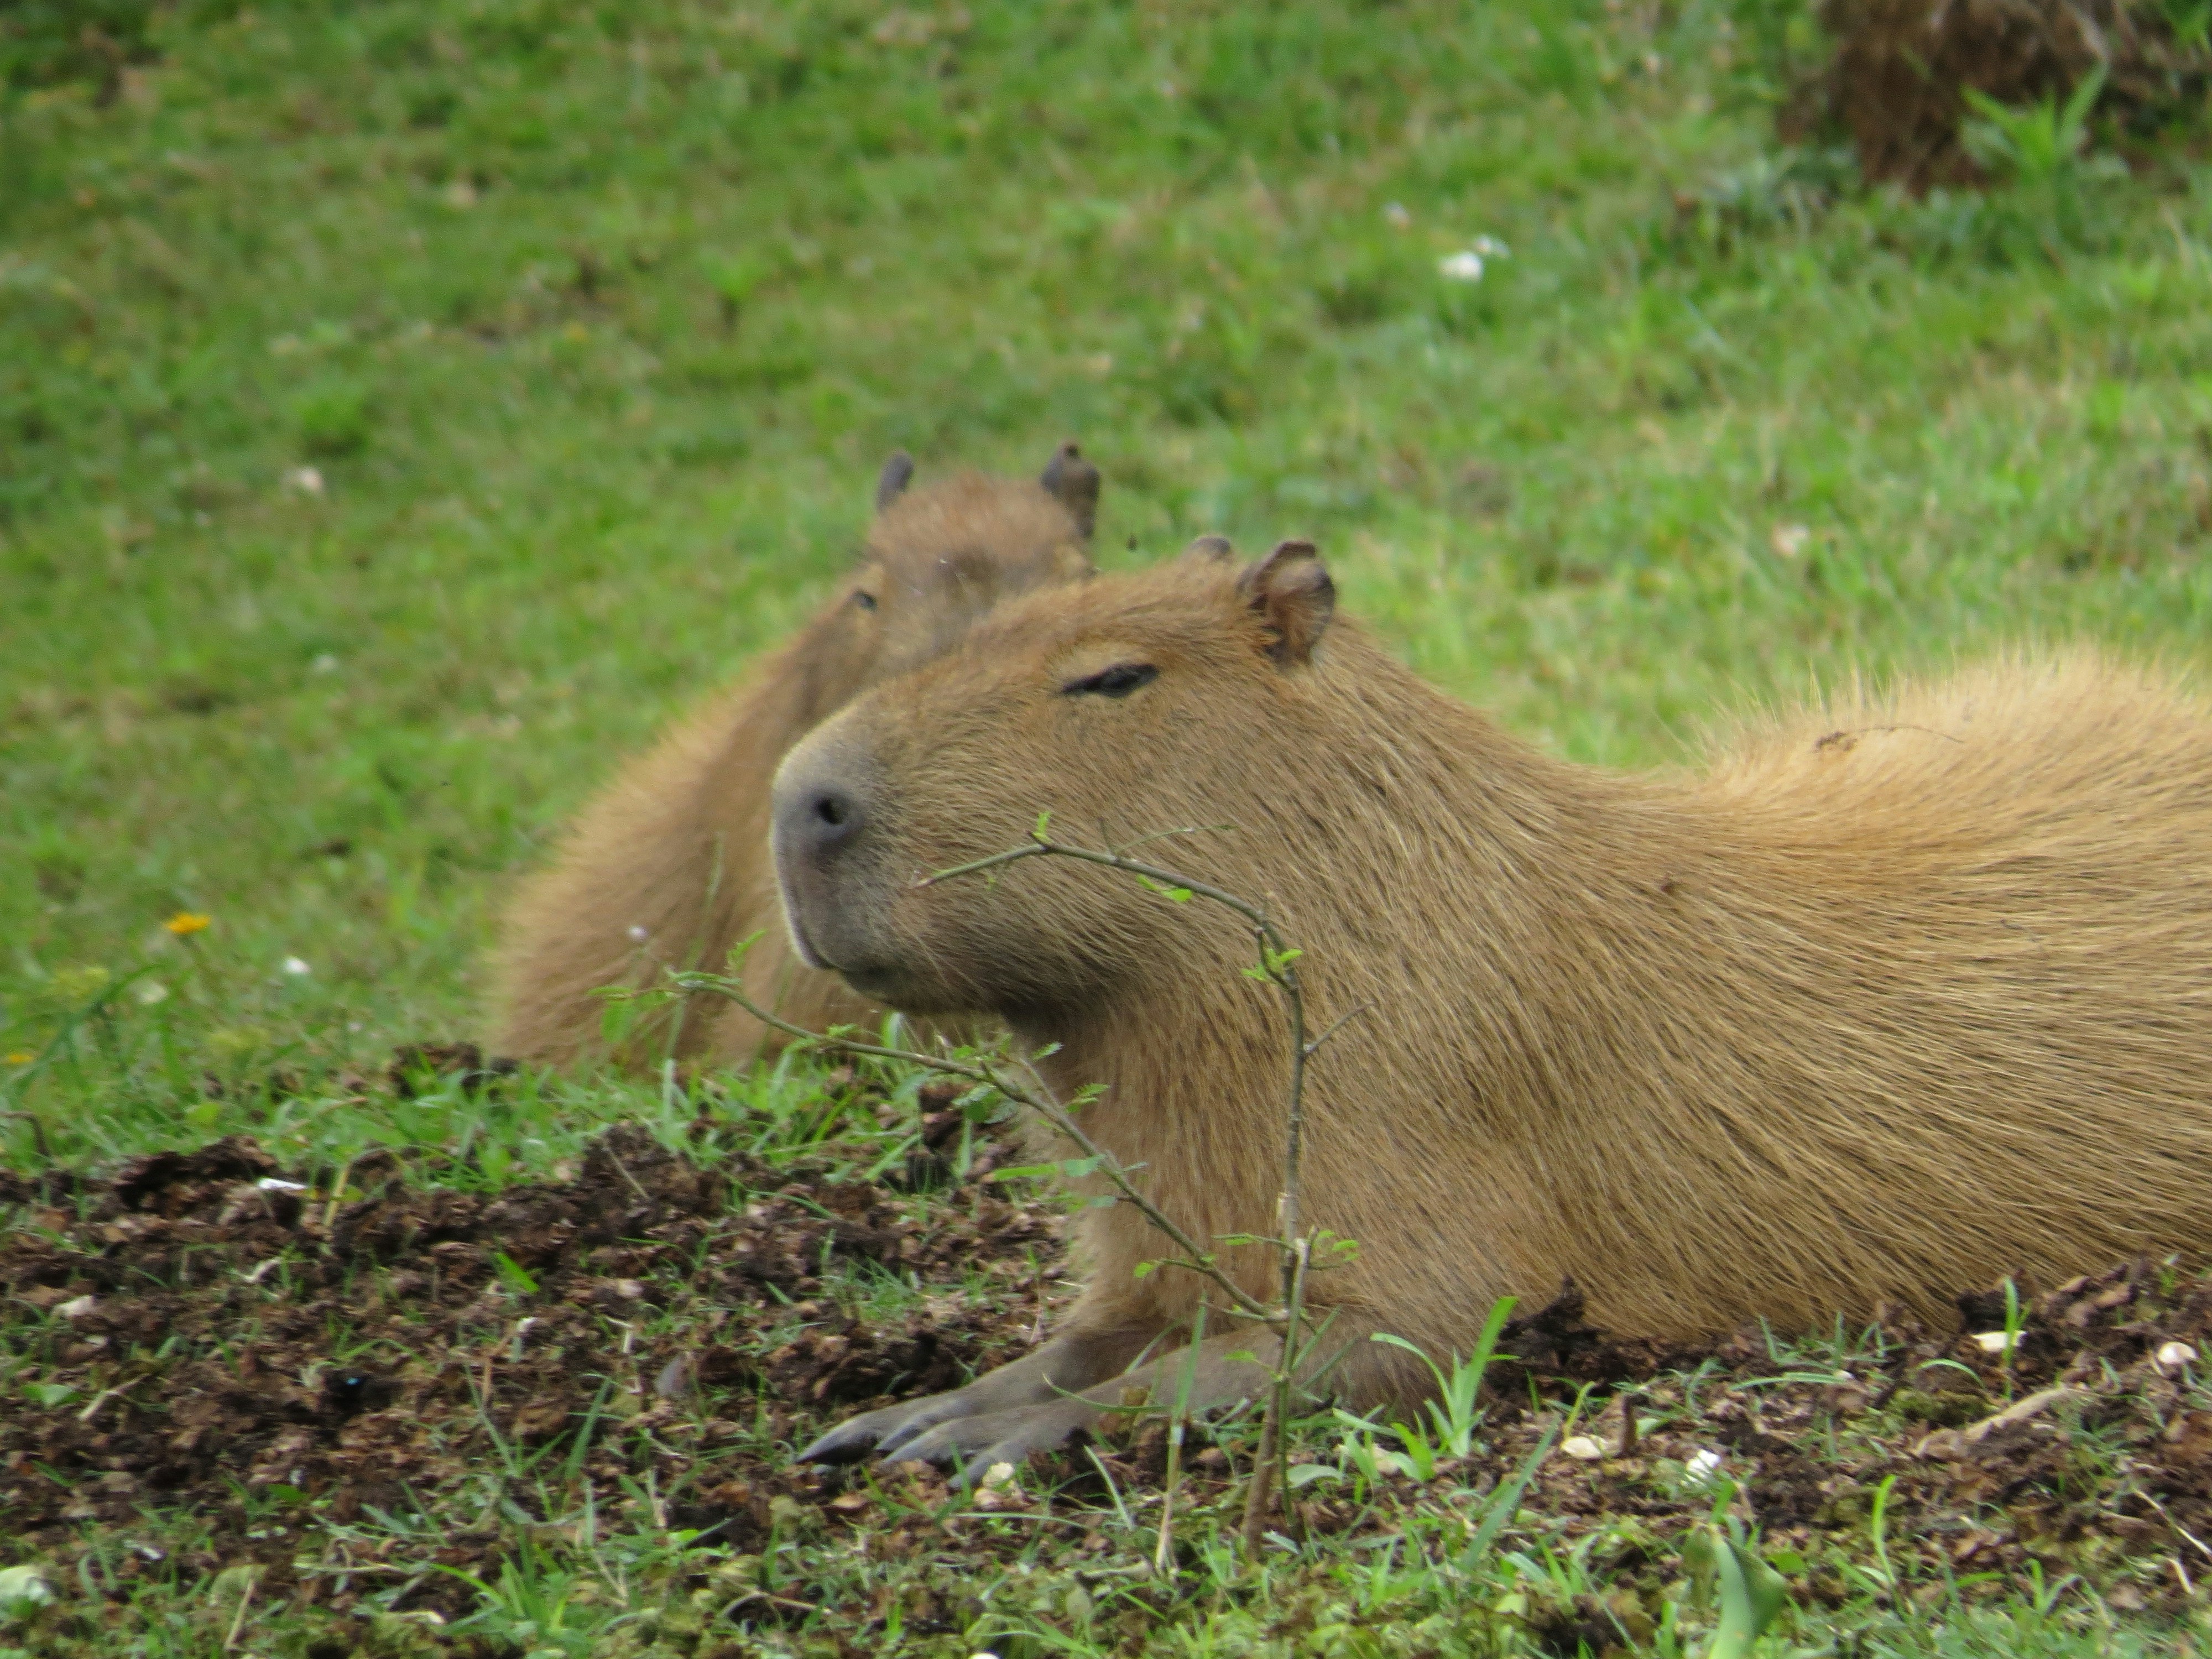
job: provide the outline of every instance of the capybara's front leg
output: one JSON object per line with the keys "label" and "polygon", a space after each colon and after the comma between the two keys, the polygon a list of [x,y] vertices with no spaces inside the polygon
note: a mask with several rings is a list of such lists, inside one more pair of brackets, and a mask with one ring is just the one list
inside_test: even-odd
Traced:
{"label": "capybara's front leg", "polygon": [[[1225,1408],[1262,1395],[1270,1382],[1277,1339],[1268,1333],[1234,1333],[1206,1339],[1195,1349],[1182,1348],[1079,1393],[1060,1394],[1012,1408],[994,1408],[944,1420],[882,1443],[881,1455],[888,1461],[934,1463],[953,1469],[961,1481],[972,1484],[996,1463],[1020,1464],[1030,1453],[1058,1446],[1079,1431],[1090,1429],[1104,1413],[1121,1406],[1132,1390],[1142,1389],[1155,1410],[1180,1397],[1187,1411],[1194,1414]],[[1001,1373],[994,1373],[973,1386],[982,1387]]]}
{"label": "capybara's front leg", "polygon": [[[947,1425],[979,1419],[1006,1419],[1029,1408],[1066,1406],[1068,1396],[1121,1373],[1159,1334],[1159,1325],[1128,1323],[1103,1328],[1079,1328],[1064,1331],[1022,1359],[996,1369],[963,1388],[888,1407],[849,1419],[819,1437],[798,1455],[801,1462],[841,1463],[856,1461],[872,1451],[904,1460],[914,1455],[909,1448]],[[1056,1443],[1081,1424],[1071,1423],[1044,1444]],[[938,1456],[949,1462],[950,1442]]]}
{"label": "capybara's front leg", "polygon": [[[1193,1415],[1218,1411],[1261,1396],[1272,1382],[1279,1339],[1269,1332],[1243,1330],[1208,1337],[1193,1351],[1177,1348],[1132,1370],[1121,1369],[1151,1340],[1129,1331],[1109,1337],[1067,1334],[1022,1361],[988,1374],[967,1388],[866,1414],[830,1432],[801,1454],[800,1462],[851,1462],[873,1449],[888,1461],[936,1463],[951,1468],[970,1484],[997,1462],[1018,1464],[1031,1453],[1056,1446],[1122,1404],[1130,1390],[1142,1389],[1155,1410],[1177,1400]],[[1299,1363],[1301,1388],[1360,1401],[1388,1397],[1376,1350],[1363,1340],[1371,1325],[1334,1317]],[[1075,1382],[1075,1375],[1119,1356],[1121,1364],[1109,1365],[1087,1389]]]}

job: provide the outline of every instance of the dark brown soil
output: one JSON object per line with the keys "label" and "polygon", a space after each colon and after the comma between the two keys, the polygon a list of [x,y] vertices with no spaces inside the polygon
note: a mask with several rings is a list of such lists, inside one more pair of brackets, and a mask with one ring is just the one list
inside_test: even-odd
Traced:
{"label": "dark brown soil", "polygon": [[[0,1416],[0,1533],[60,1553],[87,1524],[127,1529],[149,1505],[188,1510],[205,1522],[204,1570],[259,1562],[266,1594],[317,1593],[293,1582],[296,1534],[281,1512],[319,1498],[318,1522],[347,1525],[369,1512],[437,1509],[441,1491],[497,1472],[592,1419],[580,1473],[612,1508],[649,1476],[663,1522],[738,1548],[758,1537],[773,1495],[816,1491],[779,1449],[800,1423],[896,1393],[943,1389],[1031,1340],[1056,1287],[1060,1225],[1055,1212],[972,1182],[918,1202],[897,1192],[736,1160],[706,1168],[672,1154],[640,1131],[617,1128],[595,1143],[573,1180],[484,1195],[409,1187],[395,1164],[350,1173],[372,1194],[337,1208],[264,1182],[283,1177],[264,1150],[243,1137],[131,1161],[109,1179],[33,1182],[0,1171],[0,1203],[23,1206],[0,1242],[0,1297],[46,1316],[44,1334],[15,1339],[50,1405],[11,1401]],[[939,1295],[917,1316],[864,1327],[823,1294],[823,1275],[860,1267],[942,1287],[981,1282],[988,1296]],[[459,1613],[476,1599],[459,1579],[429,1577],[412,1603]],[[455,1538],[431,1559],[483,1571],[483,1540]],[[514,1480],[508,1498],[529,1506],[530,1481]]]}
{"label": "dark brown soil", "polygon": [[[951,1520],[934,1476],[793,1470],[787,1448],[826,1418],[886,1397],[945,1388],[1034,1340],[1063,1291],[1058,1212],[971,1181],[916,1196],[902,1188],[942,1172],[926,1159],[895,1188],[832,1180],[823,1169],[694,1160],[624,1128],[597,1141],[572,1179],[483,1195],[411,1186],[396,1163],[352,1170],[369,1194],[337,1207],[283,1186],[266,1152],[244,1138],[136,1160],[105,1179],[0,1177],[15,1224],[0,1238],[0,1287],[14,1313],[15,1392],[0,1419],[0,1529],[32,1551],[65,1559],[89,1528],[131,1538],[151,1512],[192,1514],[205,1531],[183,1563],[144,1552],[149,1574],[259,1565],[261,1595],[340,1609],[391,1583],[378,1551],[328,1540],[362,1517],[465,1509],[453,1495],[485,1482],[527,1514],[540,1500],[523,1464],[546,1447],[614,1513],[647,1494],[654,1528],[698,1530],[697,1549],[757,1553],[775,1526],[866,1529],[873,1558],[970,1547],[981,1577],[1009,1549]],[[2003,1324],[2002,1298],[1968,1295],[1955,1330],[1893,1321],[1838,1373],[1833,1359],[1779,1358],[1756,1331],[1694,1352],[1615,1343],[1586,1323],[1575,1287],[1509,1328],[1485,1442],[1449,1488],[1479,1493],[1516,1471],[1588,1388],[1574,1430],[1606,1455],[1543,1461],[1523,1502],[1574,1533],[1634,1521],[1656,1557],[1713,1505],[1686,1469],[1712,1452],[1772,1551],[1801,1553],[1800,1602],[1843,1600],[1824,1542],[1866,1537],[1875,1496],[1887,1481],[1887,1548],[1922,1574],[1982,1575],[1990,1594],[2027,1587],[2029,1570],[2085,1572],[2121,1607],[2178,1605],[2184,1575],[2211,1571],[2212,1404],[2157,1353],[2175,1340],[2212,1352],[2212,1284],[2140,1263],[2071,1284],[2032,1302],[2008,1370],[1968,1338]],[[478,1600],[462,1578],[420,1571],[427,1561],[495,1577],[495,1528],[410,1543],[411,1582],[398,1605],[462,1617]],[[1316,1531],[1390,1531],[1443,1489],[1396,1479],[1357,1505],[1328,1482],[1304,1488],[1296,1522]],[[1162,1480],[1164,1436],[1156,1420],[1127,1426],[1097,1450],[1125,1497]],[[918,1310],[873,1324],[853,1316],[854,1273],[909,1274],[927,1297]],[[1071,1452],[1053,1465],[1063,1492],[985,1494],[986,1507],[1036,1507],[1104,1495],[1096,1462]],[[1550,1608],[1565,1652],[1583,1624],[1634,1626],[1638,1561],[1611,1562],[1626,1589],[1603,1607]],[[1233,1502],[1243,1442],[1194,1456],[1184,1504]],[[810,1613],[816,1593],[801,1579],[778,1594]],[[866,1651],[867,1613],[855,1608],[852,1652]],[[1091,1522],[1070,1547],[1109,1547]],[[311,1531],[322,1565],[299,1571]],[[128,1594],[131,1555],[110,1593]]]}
{"label": "dark brown soil", "polygon": [[1785,137],[1825,120],[1849,132],[1868,181],[1898,180],[1917,192],[1936,185],[1979,184],[1983,178],[1958,137],[1968,88],[2013,106],[2064,97],[2100,64],[2108,76],[2097,107],[2100,115],[2126,133],[2146,133],[2203,104],[2212,60],[2204,46],[2179,41],[2166,9],[2153,0],[1824,0],[1820,20],[1836,46],[1830,66],[1784,119]]}

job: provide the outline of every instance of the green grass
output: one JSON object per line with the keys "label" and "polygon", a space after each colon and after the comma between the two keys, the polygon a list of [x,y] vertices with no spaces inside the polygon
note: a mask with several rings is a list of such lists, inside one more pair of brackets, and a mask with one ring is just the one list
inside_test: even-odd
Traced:
{"label": "green grass", "polygon": [[[854,545],[881,454],[1026,471],[1073,433],[1106,472],[1100,544],[1109,563],[1154,558],[1200,532],[1318,539],[1346,598],[1424,671],[1560,753],[1613,764],[1680,762],[1714,714],[1862,669],[1934,665],[2002,641],[2080,635],[2197,663],[2212,600],[2212,174],[2183,132],[2128,177],[2085,173],[2059,225],[2033,191],[1920,202],[1856,191],[1828,156],[1777,150],[1772,100],[1818,44],[1782,3],[1188,5],[556,5],[546,0],[111,8],[134,56],[105,102],[97,70],[48,55],[0,106],[0,1157],[84,1161],[248,1129],[290,1161],[332,1168],[374,1144],[493,1149],[483,1180],[551,1170],[603,1122],[641,1114],[675,1133],[691,1109],[653,1086],[546,1079],[487,1102],[449,1087],[408,1102],[378,1081],[393,1044],[477,1030],[482,954],[503,887],[618,757],[809,612]],[[1385,1554],[1328,1569],[1353,1625],[1412,1628],[1449,1590]],[[1863,1631],[1862,1652],[2090,1652],[2107,1638],[2016,1608],[2001,1635]],[[1224,1611],[1194,1616],[1182,1652],[1261,1651]],[[787,1121],[819,1086],[804,1066],[750,1088]],[[1474,284],[1437,269],[1483,237],[1504,245]],[[213,919],[182,939],[161,927],[179,910]]]}

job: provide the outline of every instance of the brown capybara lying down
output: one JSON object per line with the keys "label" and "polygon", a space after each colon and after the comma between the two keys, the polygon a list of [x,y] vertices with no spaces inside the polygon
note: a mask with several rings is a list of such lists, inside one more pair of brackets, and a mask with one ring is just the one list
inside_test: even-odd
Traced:
{"label": "brown capybara lying down", "polygon": [[[1009,597],[1085,578],[1100,477],[1072,443],[1061,446],[1036,482],[965,474],[909,493],[912,461],[896,454],[883,468],[864,553],[835,599],[797,638],[673,727],[581,811],[545,869],[526,884],[506,915],[496,960],[493,1042],[499,1053],[538,1063],[568,1065],[600,1052],[605,987],[651,983],[666,969],[719,968],[738,939],[767,930],[745,961],[744,979],[755,1000],[808,1025],[868,1020],[877,1010],[827,974],[794,961],[778,924],[773,873],[767,859],[769,786],[778,762],[806,732],[862,690],[948,650],[975,620]],[[637,1023],[613,1058],[636,1067],[673,1055],[747,1060],[763,1046],[764,1030],[735,1005],[720,1003]]]}
{"label": "brown capybara lying down", "polygon": [[[2081,656],[2005,664],[1764,724],[1693,775],[1620,775],[1547,757],[1424,683],[1334,610],[1334,585],[1310,547],[1291,542],[1249,569],[1199,556],[1004,606],[949,654],[862,697],[792,752],[775,781],[775,850],[791,931],[803,956],[894,1008],[1005,1020],[1062,1095],[1103,1085],[1084,1121],[1194,1238],[1272,1232],[1280,1178],[1287,1055],[1274,994],[1248,978],[1249,929],[1212,906],[1170,902],[1122,874],[1054,858],[924,886],[916,877],[1019,844],[1042,810],[1066,841],[1224,823],[1231,829],[1148,843],[1141,855],[1266,903],[1297,945],[1314,1030],[1345,1018],[1310,1071],[1304,1220],[1358,1242],[1357,1261],[1310,1281],[1341,1357],[1330,1387],[1358,1407],[1418,1397],[1426,1371],[1369,1334],[1396,1332],[1437,1357],[1468,1351],[1496,1297],[1547,1297],[1571,1274],[1598,1322],[1624,1334],[1689,1338],[1761,1316],[1794,1329],[1893,1300],[1933,1313],[1949,1293],[2019,1273],[2039,1282],[2212,1237],[2212,717],[2160,677]],[[1132,1272],[1170,1250],[1127,1205],[1086,1212],[1087,1287],[1060,1331],[1036,1353],[957,1391],[858,1417],[803,1454],[817,1461],[885,1453],[984,1466],[1060,1440],[1147,1373],[1116,1374],[1188,1322],[1205,1285],[1187,1271]],[[1201,1404],[1249,1391],[1255,1334],[1213,1310],[1200,1365]],[[1273,1252],[1247,1246],[1226,1258],[1253,1295],[1272,1293]]]}

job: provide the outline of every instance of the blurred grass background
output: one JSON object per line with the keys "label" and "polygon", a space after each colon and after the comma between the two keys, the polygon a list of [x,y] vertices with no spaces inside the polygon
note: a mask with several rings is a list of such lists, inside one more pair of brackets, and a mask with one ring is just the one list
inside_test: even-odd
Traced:
{"label": "blurred grass background", "polygon": [[[17,4],[0,42],[0,1086],[5,1157],[93,1156],[246,1127],[295,1158],[458,1132],[361,1087],[398,1042],[477,1030],[480,956],[501,891],[621,755],[808,614],[855,546],[883,453],[1026,472],[1073,434],[1106,472],[1100,547],[1108,563],[1153,559],[1200,532],[1319,539],[1346,598],[1424,671],[1555,751],[1609,765],[1679,763],[1711,715],[1857,670],[1931,665],[1999,642],[2081,634],[2187,662],[2202,657],[2212,508],[2212,217],[2201,120],[2102,167],[2069,157],[1984,195],[1863,188],[1844,149],[1778,143],[1773,112],[1824,50],[1807,8],[1775,0],[1255,4],[557,4],[550,0],[146,4]],[[634,1091],[548,1096],[539,1129],[642,1109]]]}

